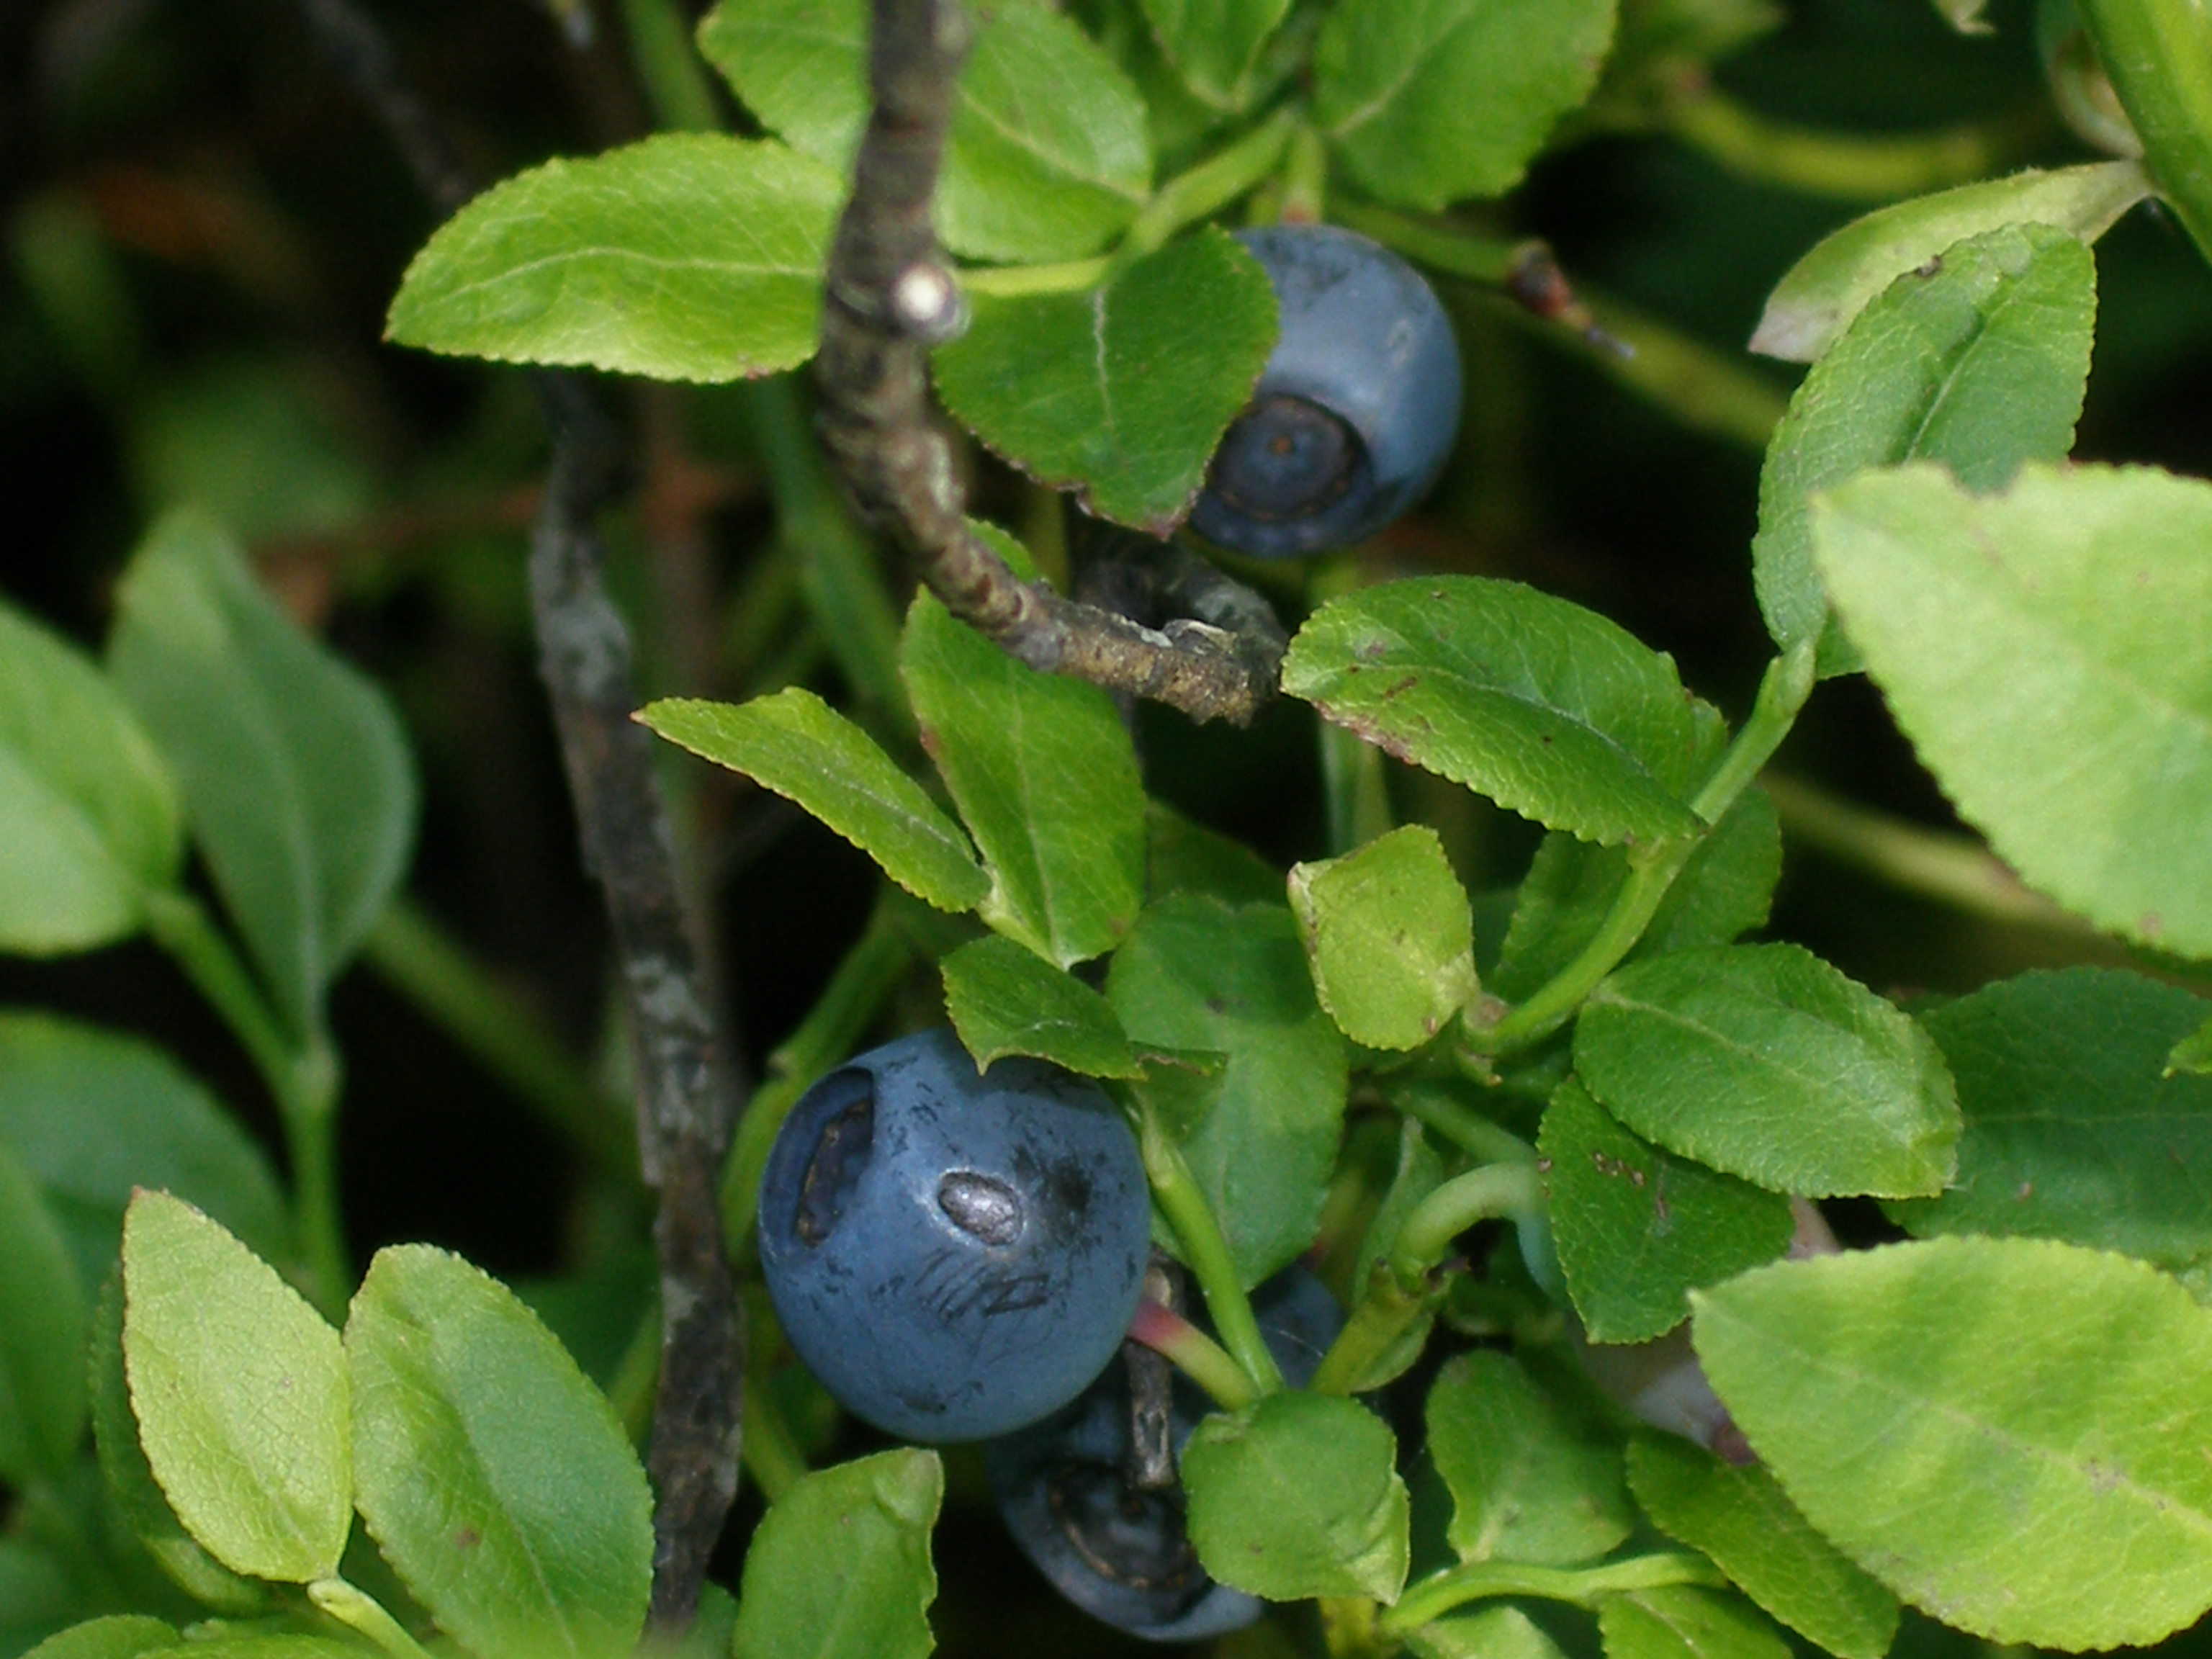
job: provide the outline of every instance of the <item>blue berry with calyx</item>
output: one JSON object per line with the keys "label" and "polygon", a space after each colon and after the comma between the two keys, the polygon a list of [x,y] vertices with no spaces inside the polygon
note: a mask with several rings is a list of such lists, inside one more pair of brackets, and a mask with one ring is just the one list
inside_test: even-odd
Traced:
{"label": "blue berry with calyx", "polygon": [[1189,522],[1196,532],[1220,546],[1265,557],[1302,556],[1361,541],[1408,510],[1434,483],[1455,442],[1462,394],[1462,362],[1449,320],[1429,284],[1398,255],[1357,233],[1326,225],[1281,225],[1237,233],[1267,271],[1278,297],[1281,332],[1250,402],[1224,434]]}
{"label": "blue berry with calyx", "polygon": [[[1197,1641],[1242,1628],[1257,1620],[1264,1607],[1260,1599],[1215,1582],[1205,1572],[1186,1534],[1183,1492],[1178,1482],[1146,1487],[1132,1471],[1130,1388],[1125,1365],[1115,1363],[1074,1402],[1031,1428],[991,1443],[986,1461],[995,1497],[1015,1542],[1064,1596],[1087,1613],[1127,1632],[1154,1641]],[[1254,1311],[1265,1340],[1291,1387],[1305,1385],[1344,1322],[1343,1310],[1318,1279],[1301,1267],[1280,1273],[1253,1293]],[[1178,1376],[1171,1396],[1170,1439],[1178,1454],[1210,1406],[1194,1387]]]}
{"label": "blue berry with calyx", "polygon": [[988,1438],[1036,1421],[1081,1393],[1115,1355],[1137,1307],[1149,1248],[1150,1200],[1134,1137],[1120,1112],[1094,1084],[1042,1061],[1009,1057],[980,1074],[951,1029],[940,1027],[868,1051],[823,1078],[801,1097],[780,1130],[762,1181],[759,1228],[762,1273],[790,1344],[832,1395],[854,1413],[908,1440],[943,1443]]}

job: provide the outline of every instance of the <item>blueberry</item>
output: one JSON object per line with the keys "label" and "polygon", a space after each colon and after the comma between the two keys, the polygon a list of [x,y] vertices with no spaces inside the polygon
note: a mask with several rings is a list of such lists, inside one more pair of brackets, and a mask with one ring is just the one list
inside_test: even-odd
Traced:
{"label": "blueberry", "polygon": [[769,1293],[793,1348],[829,1391],[853,1413],[906,1439],[939,1443],[985,1438],[1029,1425],[1077,1396],[1113,1358],[1136,1309],[1148,1253],[1150,1201],[1134,1139],[1121,1115],[1095,1085],[1042,1061],[1006,1058],[981,1076],[951,1030],[943,1027],[860,1054],[810,1088],[783,1124],[765,1168],[760,1205],[761,1261]]}
{"label": "blueberry", "polygon": [[[992,1443],[987,1452],[988,1472],[1002,1513],[1018,1547],[1069,1601],[1102,1620],[1137,1636],[1157,1641],[1194,1641],[1242,1628],[1260,1617],[1261,1601],[1210,1579],[1187,1540],[1181,1486],[1141,1491],[1129,1480],[1130,1397],[1126,1368],[1115,1364],[1076,1401],[1041,1424]],[[1253,1294],[1263,1337],[1291,1387],[1306,1383],[1345,1319],[1333,1297],[1310,1273],[1295,1267],[1276,1276]],[[1178,1377],[1173,1391],[1171,1440],[1179,1451],[1209,1407],[1194,1388]]]}
{"label": "blueberry", "polygon": [[1282,225],[1237,234],[1267,270],[1279,299],[1281,334],[1249,405],[1228,428],[1189,522],[1200,535],[1222,546],[1268,558],[1306,554],[1361,541],[1407,510],[1432,484],[1452,447],[1462,405],[1462,363],[1449,321],[1426,282],[1399,256],[1352,231],[1322,225]]}

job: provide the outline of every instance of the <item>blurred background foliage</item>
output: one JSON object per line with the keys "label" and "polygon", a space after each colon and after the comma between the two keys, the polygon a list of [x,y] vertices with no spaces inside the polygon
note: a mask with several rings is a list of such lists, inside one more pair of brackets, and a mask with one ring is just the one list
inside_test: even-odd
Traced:
{"label": "blurred background foliage", "polygon": [[[230,521],[286,605],[392,690],[416,744],[427,799],[408,912],[339,988],[334,1015],[349,1069],[343,1121],[344,1206],[357,1258],[391,1239],[434,1239],[511,1278],[589,1271],[630,1292],[573,1300],[563,1331],[603,1376],[620,1360],[640,1283],[633,1200],[555,1127],[554,1093],[618,1117],[562,1058],[615,1083],[600,912],[579,859],[528,632],[523,563],[546,434],[521,374],[383,347],[383,308],[434,221],[375,124],[327,69],[291,0],[10,0],[0,7],[0,459],[9,488],[0,592],[94,647],[106,629],[115,575],[155,513],[193,499]],[[1492,224],[1547,239],[1600,317],[1643,318],[1701,349],[1695,374],[1723,383],[1703,418],[1636,393],[1595,354],[1485,290],[1445,284],[1468,346],[1469,406],[1455,465],[1426,508],[1317,584],[1440,568],[1518,578],[1598,608],[1679,659],[1689,684],[1740,714],[1769,651],[1749,582],[1761,434],[1800,372],[1743,352],[1767,289],[1818,236],[1872,204],[1946,179],[1894,183],[1853,161],[1828,179],[1782,179],[1796,154],[1760,122],[1826,131],[1832,160],[1863,140],[1905,136],[1908,156],[1978,158],[1983,172],[2088,158],[2051,109],[2026,0],[1996,0],[1987,35],[1954,34],[1925,0],[1631,0],[1630,26],[1702,17],[1727,41],[1712,78],[1745,126],[1679,118],[1682,82],[1616,76]],[[830,633],[800,576],[805,538],[854,536],[804,457],[805,387],[673,387],[605,382],[630,433],[631,492],[611,528],[649,692],[738,697],[797,681],[848,701]],[[380,0],[375,11],[477,179],[631,140],[651,125],[617,6],[556,15],[531,0]],[[714,896],[719,965],[750,1075],[799,1020],[870,915],[873,866],[801,814],[730,775],[671,763],[697,881]],[[2212,276],[2174,224],[2140,210],[2102,241],[2097,356],[2077,454],[2212,475]],[[1888,884],[1820,850],[1802,802],[1773,925],[1885,992],[1957,992],[2030,965],[2113,955],[2075,930],[1973,915]],[[1328,851],[1312,712],[1289,703],[1242,734],[1146,710],[1139,729],[1154,793],[1284,864]],[[0,997],[132,1029],[163,1041],[264,1133],[273,1121],[252,1070],[158,951],[143,942],[61,963],[0,962]],[[1856,678],[1823,687],[1779,761],[1789,774],[1880,813],[1881,833],[1957,828],[1866,682]],[[1529,829],[1425,776],[1393,772],[1398,811],[1438,824],[1472,885],[1510,884],[1534,845]],[[940,1542],[940,1637],[951,1652],[984,1641],[961,1583],[1030,1583],[994,1534],[954,1514]],[[455,1007],[489,987],[546,1034],[547,1083],[447,1034]],[[1055,501],[979,459],[980,510],[1049,541],[1061,533]],[[1295,617],[1304,576],[1247,569]],[[989,1647],[1016,1638],[1026,1610],[994,1613]],[[975,1534],[973,1565],[943,1540]],[[924,1018],[933,983],[904,993]]]}

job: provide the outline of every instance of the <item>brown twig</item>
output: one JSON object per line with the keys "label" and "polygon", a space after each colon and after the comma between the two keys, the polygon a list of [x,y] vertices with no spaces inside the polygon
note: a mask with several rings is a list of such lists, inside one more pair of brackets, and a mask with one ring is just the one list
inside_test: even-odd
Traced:
{"label": "brown twig", "polygon": [[1182,616],[1157,629],[1065,599],[1042,582],[1024,583],[967,525],[948,439],[928,410],[926,350],[959,331],[965,313],[958,287],[936,243],[929,209],[953,109],[955,82],[971,35],[960,0],[876,0],[870,70],[873,111],[855,163],[854,191],[840,222],[830,258],[817,379],[823,392],[823,439],[863,512],[896,537],[918,559],[924,580],[952,611],[1024,663],[1175,706],[1195,718],[1244,723],[1274,693],[1280,653],[1211,621]]}
{"label": "brown twig", "polygon": [[[659,1197],[654,1228],[662,1305],[661,1364],[647,1463],[656,1494],[651,1626],[672,1634],[690,1624],[712,1552],[735,1493],[738,1463],[742,1328],[722,1239],[715,1192],[731,1131],[735,1087],[702,981],[678,875],[669,817],[657,785],[650,735],[629,718],[637,703],[629,634],[604,584],[604,550],[593,521],[617,484],[612,429],[579,379],[543,372],[534,376],[555,437],[552,464],[533,529],[530,572],[533,619],[586,861],[602,884],[612,925],[637,1066],[637,1129],[642,1172]],[[384,124],[426,195],[449,210],[471,192],[427,107],[407,84],[376,24],[349,0],[301,0],[308,21],[337,69]]]}

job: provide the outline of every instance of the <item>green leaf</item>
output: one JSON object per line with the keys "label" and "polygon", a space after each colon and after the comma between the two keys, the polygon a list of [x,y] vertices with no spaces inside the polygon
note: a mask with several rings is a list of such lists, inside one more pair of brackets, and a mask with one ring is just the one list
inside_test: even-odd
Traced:
{"label": "green leaf", "polygon": [[389,899],[409,861],[417,806],[416,780],[400,724],[378,687],[301,630],[258,585],[230,538],[210,520],[187,510],[162,519],[138,549],[119,584],[118,620],[109,644],[110,669],[176,771],[199,850],[282,1014],[301,1034],[319,1027],[324,994]]}
{"label": "green leaf", "polygon": [[1840,1659],[1882,1659],[1897,1633],[1900,1613],[1897,1598],[1844,1556],[1805,1520],[1767,1469],[1758,1464],[1734,1466],[1675,1436],[1642,1433],[1627,1448],[1627,1475],[1635,1498],[1660,1529],[1705,1554],[1766,1612]]}
{"label": "green leaf", "polygon": [[0,1479],[19,1488],[37,1479],[52,1480],[75,1461],[86,1419],[85,1363],[87,1322],[86,1293],[62,1230],[46,1202],[31,1172],[9,1147],[0,1143]]}
{"label": "green leaf", "polygon": [[2061,460],[2070,449],[2087,379],[2095,311],[2095,265],[2088,247],[2066,232],[2034,223],[2003,227],[1963,241],[1897,280],[1864,310],[1801,383],[1767,452],[1760,489],[1760,526],[1753,548],[1757,592],[1771,636],[1784,649],[1818,636],[1822,675],[1856,672],[1858,654],[1828,623],[1827,601],[1812,559],[1810,496],[1864,467],[1923,459],[1942,462],[1970,489],[2001,489],[2027,459]]}
{"label": "green leaf", "polygon": [[878,863],[897,884],[940,909],[959,913],[974,908],[986,898],[990,884],[963,833],[863,730],[805,689],[794,687],[738,705],[691,699],[662,699],[648,705],[636,717],[658,734],[710,761],[739,772],[797,804]]}
{"label": "green leaf", "polygon": [[1074,490],[1087,512],[1163,536],[1179,524],[1195,501],[1217,443],[1247,401],[1274,344],[1278,312],[1272,288],[1259,263],[1224,231],[1207,227],[1121,269],[1091,290],[974,298],[971,328],[933,355],[935,385],[946,406],[994,452],[1042,483]]}
{"label": "green leaf", "polygon": [[[1127,226],[1151,192],[1152,161],[1142,96],[1110,58],[1073,23],[1045,7],[1012,4],[982,16],[963,72],[933,214],[944,245],[962,256],[990,260],[1065,260],[1097,253]],[[868,33],[867,0],[722,0],[700,27],[699,46],[767,127],[843,178],[848,177],[868,110],[865,65]]]}
{"label": "green leaf", "polygon": [[123,1354],[141,1443],[155,1480],[191,1535],[226,1567],[249,1577],[302,1583],[335,1572],[352,1518],[353,1472],[348,1378],[337,1334],[270,1267],[216,1223],[168,1194],[143,1191],[133,1200],[125,1221]]}
{"label": "green leaf", "polygon": [[2045,223],[2092,243],[2152,188],[2139,162],[2123,160],[2045,171],[2027,168],[2004,178],[1964,185],[1881,208],[1832,232],[1798,260],[1771,293],[1748,349],[1784,360],[1810,362],[1819,358],[1856,316],[1899,276],[1922,266],[1964,240],[2008,224]]}
{"label": "green leaf", "polygon": [[2029,466],[2003,496],[1971,497],[1934,467],[1915,466],[1862,478],[1826,496],[1814,510],[1815,556],[1838,612],[1905,732],[1960,812],[2027,881],[2103,927],[2165,949],[2212,956],[2212,859],[2200,826],[2212,820],[2212,685],[2197,669],[2212,619],[2212,485],[2147,470]]}
{"label": "green leaf", "polygon": [[441,1626],[483,1659],[540,1659],[548,1655],[628,1656],[644,1621],[653,1571],[652,1498],[643,1472],[612,1409],[538,1319],[507,1288],[453,1254],[418,1244],[380,1250],[353,1302],[344,1339],[356,1400],[354,1439],[362,1516],[383,1553]]}
{"label": "green leaf", "polygon": [[381,1650],[358,1638],[335,1638],[278,1630],[228,1632],[196,1638],[190,1644],[191,1659],[385,1659]]}
{"label": "green leaf", "polygon": [[1645,842],[1698,832],[1700,823],[1659,779],[1674,772],[1693,744],[1693,718],[1671,658],[1650,651],[1601,616],[1511,581],[1446,575],[1383,584],[1332,602],[1310,617],[1293,641],[1283,670],[1283,690],[1316,704],[1325,716],[1411,763],[1444,775],[1547,826],[1599,842]]}
{"label": "green leaf", "polygon": [[1085,1076],[1128,1079],[1143,1076],[1146,1064],[1122,1030],[1111,1006],[1099,993],[1011,939],[993,936],[970,941],[945,957],[940,965],[948,1016],[979,1067],[1010,1054],[1042,1058]]}
{"label": "green leaf", "polygon": [[[1630,959],[1723,945],[1765,925],[1782,864],[1781,829],[1773,803],[1762,789],[1747,788],[1705,836],[1674,882]],[[1624,848],[1600,848],[1557,831],[1547,835],[1514,898],[1511,922],[1491,988],[1510,1000],[1523,1000],[1572,962],[1595,937],[1630,876],[1630,854]]]}
{"label": "green leaf", "polygon": [[1935,9],[1954,29],[1961,33],[1984,34],[1992,33],[1992,27],[1982,17],[1987,0],[1934,0]]}
{"label": "green leaf", "polygon": [[2179,1073],[2196,1076],[2212,1074],[2212,1017],[2176,1042],[2166,1058],[2165,1071],[2169,1075]]}
{"label": "green leaf", "polygon": [[1253,1286],[1303,1252],[1316,1233],[1340,1139],[1350,1060],[1343,1036],[1315,1000],[1294,920],[1279,903],[1235,907],[1209,896],[1182,893],[1149,908],[1110,964],[1106,993],[1126,1031],[1137,1042],[1226,1054],[1224,1070],[1206,1077],[1164,1068],[1132,1085],[1134,1092],[1158,1112],[1218,1218],[1243,1284]]}
{"label": "green leaf", "polygon": [[182,817],[171,777],[154,746],[94,662],[71,644],[0,603],[0,844],[9,850],[0,866],[0,951],[42,955],[90,949],[127,936],[143,925],[143,894],[175,884],[183,855]]}
{"label": "green leaf", "polygon": [[1559,118],[1588,99],[1613,36],[1615,0],[1340,0],[1322,27],[1314,53],[1315,116],[1352,175],[1377,198],[1399,205],[1434,212],[1467,198],[1499,196],[1519,182]]}
{"label": "green leaf", "polygon": [[1275,901],[1285,892],[1284,875],[1243,843],[1197,824],[1156,800],[1147,800],[1147,896],[1155,900],[1179,891],[1207,894],[1233,904]]}
{"label": "green leaf", "polygon": [[138,1659],[138,1656],[177,1647],[183,1639],[174,1628],[161,1620],[136,1614],[116,1614],[93,1620],[47,1638],[31,1650],[25,1659]]}
{"label": "green leaf", "polygon": [[505,362],[590,367],[672,380],[721,382],[796,366],[814,354],[830,234],[846,188],[838,173],[780,143],[703,133],[671,133],[583,160],[555,160],[496,184],[441,226],[410,265],[387,316],[387,337],[398,343]]}
{"label": "green leaf", "polygon": [[1219,110],[1239,112],[1251,102],[1261,50],[1290,11],[1290,0],[1143,0],[1143,11],[1163,52],[1187,87],[1204,102]]}
{"label": "green leaf", "polygon": [[1599,1629],[1607,1659],[1788,1659],[1790,1650],[1777,1631],[1741,1598],[1692,1586],[1668,1586],[1606,1596],[1598,1607]]}
{"label": "green leaf", "polygon": [[1812,1523],[1906,1601],[1989,1641],[2079,1650],[2152,1643],[2197,1619],[2212,1598],[2212,1316],[2169,1277],[2128,1259],[2051,1242],[1957,1238],[1905,1244],[1772,1266],[1698,1296],[1693,1337],[1706,1373],[1751,1443]]}
{"label": "green leaf", "polygon": [[1569,1565],[1601,1558],[1630,1536],[1635,1519],[1625,1487],[1620,1449],[1595,1438],[1562,1411],[1513,1358],[1493,1351],[1458,1355],[1445,1364],[1431,1389],[1426,1407],[1428,1449],[1455,1505],[1448,1538],[1462,1559]]}
{"label": "green leaf", "polygon": [[1417,1659],[1565,1659],[1562,1649],[1516,1606],[1493,1605],[1477,1611],[1432,1621],[1407,1634],[1407,1645]]}
{"label": "green leaf", "polygon": [[187,1531],[155,1478],[147,1461],[130,1397],[122,1346],[124,1289],[119,1261],[106,1278],[92,1319],[88,1392],[99,1467],[120,1518],[164,1573],[204,1606],[225,1614],[246,1615],[264,1611],[267,1598],[263,1586],[222,1565]]}
{"label": "green leaf", "polygon": [[2203,1196],[2212,1166],[2212,1079],[2163,1074],[2166,1052],[2203,1019],[2205,1003],[2185,992],[2124,971],[2082,967],[2021,975],[1929,1012],[1922,1021],[1953,1067],[1965,1123],[1956,1178],[1937,1199],[1889,1206],[1893,1216],[1917,1237],[1965,1232],[2050,1237],[2118,1251],[2177,1268],[2212,1254],[2212,1214]]}
{"label": "green leaf", "polygon": [[1624,967],[1602,982],[1584,1005],[1575,1029],[1575,1067],[1590,1092],[1625,1126],[1669,1151],[1775,1190],[1814,1197],[1868,1193],[1893,1197],[1936,1194],[1954,1170],[1960,1122],[1953,1080],[1935,1043],[1903,1012],[1799,945],[1771,943],[1672,954]]}
{"label": "green leaf", "polygon": [[136,1037],[38,1012],[0,1010],[0,1141],[23,1160],[70,1240],[85,1284],[97,1284],[117,1255],[124,1212],[135,1188],[165,1189],[200,1208],[266,1258],[284,1259],[290,1249],[290,1228],[283,1196],[264,1153],[204,1088],[160,1048]]}
{"label": "green leaf", "polygon": [[900,667],[927,747],[983,857],[991,884],[979,908],[987,924],[1062,967],[1102,954],[1125,936],[1142,901],[1146,805],[1133,747],[1109,694],[1091,684],[1030,670],[955,618],[925,592],[915,599],[902,644]]}
{"label": "green leaf", "polygon": [[734,1650],[751,1659],[924,1659],[934,1644],[927,1614],[938,1587],[929,1543],[945,1490],[941,1461],[933,1451],[902,1447],[808,1474],[776,1500],[756,1532],[744,1561]]}
{"label": "green leaf", "polygon": [[1553,1240],[1574,1304],[1594,1342],[1637,1342],[1662,1335],[1688,1312],[1687,1292],[1774,1258],[1787,1249],[1795,1229],[1787,1199],[1669,1154],[1638,1139],[1608,1115],[1577,1080],[1571,1079],[1554,1093],[1544,1114],[1538,1148],[1546,1163]]}
{"label": "green leaf", "polygon": [[1189,1538],[1206,1571],[1220,1583],[1273,1601],[1348,1595],[1394,1602],[1405,1581],[1409,1559],[1409,1504],[1406,1486],[1395,1469],[1395,1442],[1389,1428],[1365,1407],[1346,1397],[1291,1392],[1274,1394],[1234,1414],[1214,1414],[1202,1421],[1181,1455]]}
{"label": "green leaf", "polygon": [[1417,1048],[1436,1036],[1480,990],[1473,957],[1472,918],[1468,902],[1433,829],[1407,824],[1335,860],[1293,866],[1287,884],[1321,1002],[1349,1037],[1370,1048],[1401,1050]]}

